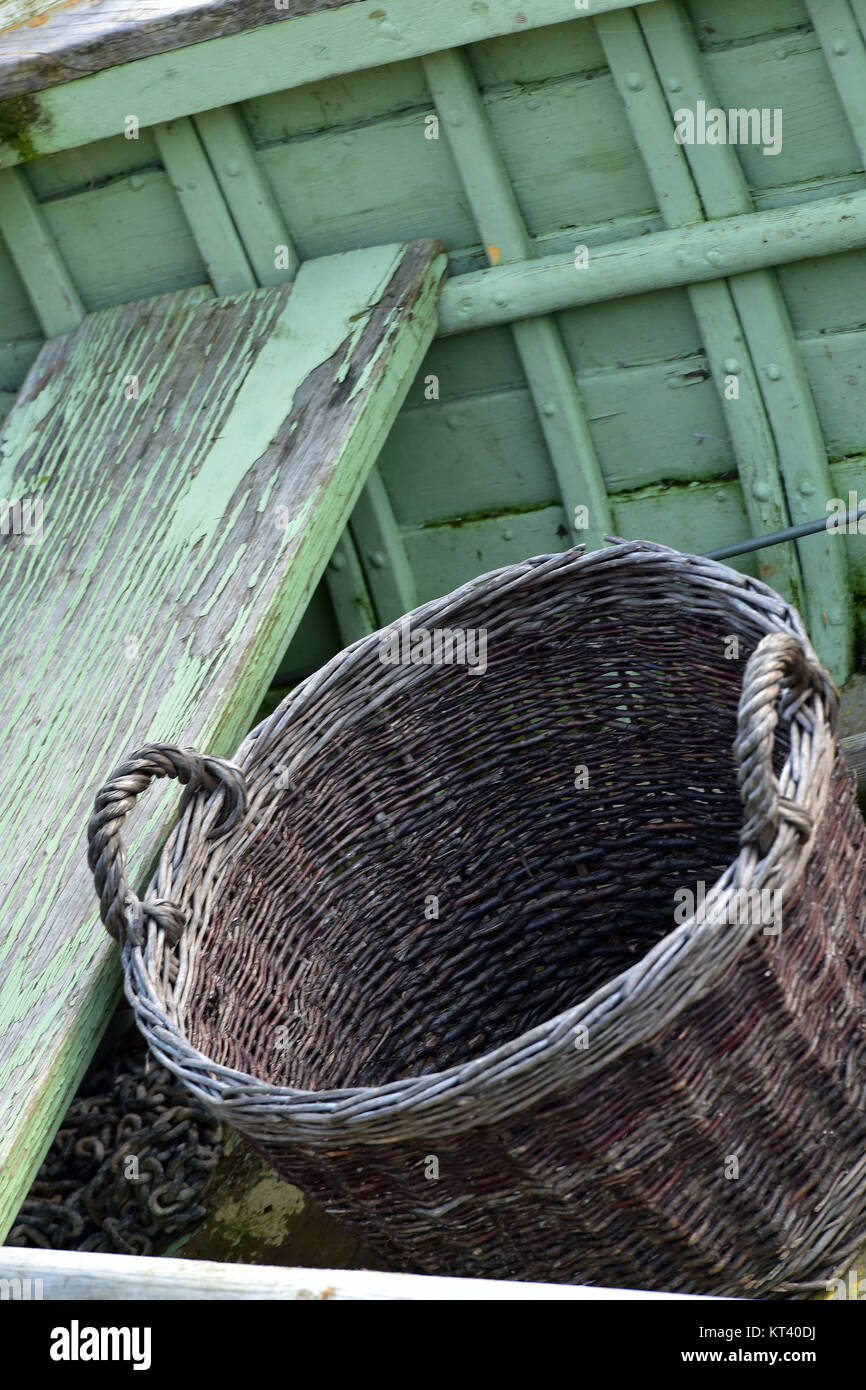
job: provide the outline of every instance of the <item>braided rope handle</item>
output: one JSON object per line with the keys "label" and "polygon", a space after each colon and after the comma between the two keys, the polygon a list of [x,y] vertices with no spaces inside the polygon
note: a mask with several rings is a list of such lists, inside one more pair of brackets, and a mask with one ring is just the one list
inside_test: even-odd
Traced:
{"label": "braided rope handle", "polygon": [[781,795],[778,780],[773,769],[774,734],[780,717],[790,720],[810,692],[817,692],[824,701],[829,728],[835,733],[838,710],[838,694],[828,674],[810,656],[801,642],[793,634],[771,633],[763,638],[747,662],[738,712],[738,729],[734,744],[738,786],[747,817],[739,838],[742,845],[756,842],[762,853],[766,853],[774,840],[780,819],[787,821],[806,839],[811,832],[813,821],[811,813],[796,802]]}
{"label": "braided rope handle", "polygon": [[94,876],[102,921],[115,940],[141,946],[144,917],[150,917],[164,929],[173,945],[178,941],[186,923],[186,913],[170,900],[153,898],[142,903],[129,886],[125,873],[126,851],[120,834],[123,824],[136,799],[155,778],[176,777],[186,788],[181,801],[181,813],[187,807],[190,796],[201,789],[221,794],[223,803],[220,817],[208,833],[208,839],[218,839],[230,831],[246,811],[247,799],[245,779],[239,768],[223,759],[199,755],[195,750],[167,744],[147,744],[119,765],[96,795],[93,814],[88,825],[88,864]]}

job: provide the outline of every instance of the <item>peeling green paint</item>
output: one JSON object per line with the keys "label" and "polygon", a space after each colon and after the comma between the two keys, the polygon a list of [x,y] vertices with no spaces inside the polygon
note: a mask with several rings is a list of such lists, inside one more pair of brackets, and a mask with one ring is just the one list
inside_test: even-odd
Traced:
{"label": "peeling green paint", "polygon": [[[218,300],[197,290],[92,314],[71,335],[46,343],[3,435],[0,495],[44,494],[46,529],[40,546],[4,537],[0,597],[14,648],[0,694],[2,726],[12,732],[0,768],[0,835],[9,882],[0,947],[0,1242],[117,996],[117,952],[99,925],[84,839],[94,792],[122,757],[149,740],[189,742],[217,755],[231,754],[244,733],[435,331],[436,294],[446,260],[435,242],[335,257],[319,271],[320,282],[343,281],[319,295],[315,263],[308,263],[304,317],[316,330],[288,331],[272,342],[269,331],[294,296],[286,286]],[[160,839],[177,806],[178,788],[164,784],[148,794],[125,834],[131,881],[142,892]],[[333,387],[364,334],[352,386],[372,362],[366,393]],[[120,368],[141,364],[143,389],[137,399],[125,399]],[[393,292],[377,317],[348,325],[347,314],[374,303],[386,288]],[[285,424],[299,394],[305,428],[289,439]],[[267,512],[284,506],[290,524],[279,534]]]}

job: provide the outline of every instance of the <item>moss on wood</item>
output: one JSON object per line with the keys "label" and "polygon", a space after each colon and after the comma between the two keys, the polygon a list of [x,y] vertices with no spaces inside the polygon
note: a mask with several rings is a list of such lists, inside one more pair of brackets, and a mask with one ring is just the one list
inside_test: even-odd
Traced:
{"label": "moss on wood", "polygon": [[47,129],[50,125],[33,94],[13,96],[0,101],[0,141],[13,147],[22,162],[40,157],[40,152],[35,143],[33,131],[38,128]]}

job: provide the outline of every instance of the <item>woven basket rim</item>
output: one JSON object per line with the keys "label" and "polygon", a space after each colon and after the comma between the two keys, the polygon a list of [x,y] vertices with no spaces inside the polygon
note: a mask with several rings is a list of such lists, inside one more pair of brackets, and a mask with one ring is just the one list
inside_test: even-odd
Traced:
{"label": "woven basket rim", "polygon": [[[784,772],[801,792],[805,784],[814,821],[805,841],[783,821],[766,853],[745,844],[706,894],[703,920],[679,923],[643,956],[570,1008],[478,1057],[444,1069],[375,1086],[358,1086],[312,1091],[270,1083],[237,1069],[218,1064],[190,1044],[172,1013],[168,961],[180,961],[180,974],[188,973],[189,937],[172,949],[163,931],[150,920],[144,947],[123,943],[125,990],[152,1051],[200,1100],[248,1137],[272,1144],[303,1142],[317,1148],[336,1142],[392,1143],[396,1125],[401,1139],[463,1132],[509,1118],[543,1098],[573,1087],[670,1026],[679,1014],[710,990],[717,976],[730,967],[761,928],[761,922],[718,927],[730,892],[772,885],[781,889],[783,903],[800,879],[825,809],[835,749],[835,732],[817,695],[802,707],[813,720],[812,735],[789,753]],[[414,609],[399,620],[422,626],[513,590],[602,566],[658,566],[748,613],[765,631],[791,634],[801,642],[810,660],[818,664],[799,614],[767,585],[717,562],[651,542],[610,539],[609,548],[585,554],[582,547],[501,567]],[[265,775],[268,740],[294,723],[330,687],[336,675],[371,657],[395,626],[393,622],[351,644],[303,682],[241,742],[234,759],[252,785],[258,772]],[[219,796],[194,795],[168,841],[146,896],[170,898],[183,876],[184,847],[204,835],[219,813]],[[253,842],[246,825],[212,846],[217,878],[238,850]],[[575,1045],[576,1030],[587,1028],[593,1047]],[[676,978],[681,987],[672,1007],[665,991]],[[431,668],[418,665],[407,682],[424,678]]]}

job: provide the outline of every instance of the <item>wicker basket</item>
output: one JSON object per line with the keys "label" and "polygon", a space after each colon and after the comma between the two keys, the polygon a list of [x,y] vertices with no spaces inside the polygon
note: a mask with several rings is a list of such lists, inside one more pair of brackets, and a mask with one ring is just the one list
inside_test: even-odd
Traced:
{"label": "wicker basket", "polygon": [[[88,851],[107,928],[121,940],[127,993],[152,1052],[280,1171],[352,1226],[397,1269],[753,1295],[815,1287],[835,1275],[866,1233],[866,946],[863,895],[866,835],[835,735],[837,693],[816,660],[798,615],[767,587],[724,566],[643,541],[584,555],[575,550],[504,568],[414,611],[401,625],[358,641],[303,684],[244,741],[233,764],[166,745],[149,745],[119,767],[97,797]],[[120,833],[126,813],[154,776],[188,782],[179,820],[143,903],[128,888]]]}

